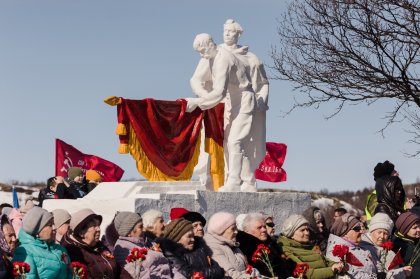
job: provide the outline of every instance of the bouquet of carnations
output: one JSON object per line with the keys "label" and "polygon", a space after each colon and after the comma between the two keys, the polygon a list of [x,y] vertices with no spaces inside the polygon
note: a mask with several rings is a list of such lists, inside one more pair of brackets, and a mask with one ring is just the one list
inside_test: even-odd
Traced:
{"label": "bouquet of carnations", "polygon": [[268,269],[272,277],[275,277],[274,271],[270,261],[269,258],[270,251],[268,247],[267,247],[263,244],[261,244],[257,246],[257,248],[252,257],[252,262],[256,263],[257,262],[259,261],[263,263]]}
{"label": "bouquet of carnations", "polygon": [[15,277],[16,278],[26,279],[27,278],[26,274],[30,272],[30,265],[25,262],[13,262],[13,274]]}
{"label": "bouquet of carnations", "polygon": [[86,279],[87,277],[87,266],[79,262],[73,262],[72,261],[71,266],[73,269],[73,279]]}
{"label": "bouquet of carnations", "polygon": [[130,253],[126,258],[127,265],[128,264],[133,264],[134,266],[134,278],[140,278],[141,267],[141,263],[146,259],[146,256],[148,252],[148,249],[144,248],[139,248],[135,247],[137,248],[133,248]]}
{"label": "bouquet of carnations", "polygon": [[[360,267],[364,265],[349,251],[349,247],[345,245],[336,245],[333,247],[332,254],[333,256],[338,257],[345,267],[347,264]],[[346,278],[350,278],[347,272],[343,271],[339,272],[335,272],[335,277],[344,279]]]}

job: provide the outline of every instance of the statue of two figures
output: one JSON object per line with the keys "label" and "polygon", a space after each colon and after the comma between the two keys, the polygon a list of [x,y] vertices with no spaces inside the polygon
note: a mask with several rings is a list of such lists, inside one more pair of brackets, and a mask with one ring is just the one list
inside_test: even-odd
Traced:
{"label": "statue of two figures", "polygon": [[[266,113],[268,106],[269,85],[263,65],[254,53],[249,52],[247,46],[238,45],[239,38],[243,31],[242,27],[234,20],[228,19],[224,25],[223,39],[224,43],[217,46],[210,35],[205,33],[197,35],[192,46],[200,54],[201,58],[191,80],[191,87],[197,98],[187,98],[187,111],[191,112],[198,107],[203,110],[212,108],[221,102],[225,103],[224,123],[225,183],[218,191],[233,192],[253,192],[257,191],[254,171],[265,156],[266,132]],[[200,178],[201,182],[208,188],[212,188],[211,177],[208,173],[208,168],[204,167],[208,159],[201,159],[197,168],[202,173],[196,173]]]}

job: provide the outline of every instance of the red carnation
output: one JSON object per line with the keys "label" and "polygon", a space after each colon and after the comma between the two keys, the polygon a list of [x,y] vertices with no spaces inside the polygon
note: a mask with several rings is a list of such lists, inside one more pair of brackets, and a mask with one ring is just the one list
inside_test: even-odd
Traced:
{"label": "red carnation", "polygon": [[346,254],[349,252],[349,247],[344,245],[335,245],[333,248],[332,252],[333,256],[340,258],[343,262],[345,259]]}
{"label": "red carnation", "polygon": [[87,266],[79,262],[73,262],[72,261],[71,266],[73,269],[73,274],[79,278],[82,279],[87,278]]}
{"label": "red carnation", "polygon": [[387,250],[392,250],[393,248],[393,242],[389,241],[385,242],[385,243],[381,245],[381,247]]}
{"label": "red carnation", "polygon": [[203,275],[199,272],[194,272],[192,276],[192,279],[205,279]]}
{"label": "red carnation", "polygon": [[13,262],[13,275],[16,277],[26,278],[26,273],[30,272],[30,266],[28,263],[24,262]]}

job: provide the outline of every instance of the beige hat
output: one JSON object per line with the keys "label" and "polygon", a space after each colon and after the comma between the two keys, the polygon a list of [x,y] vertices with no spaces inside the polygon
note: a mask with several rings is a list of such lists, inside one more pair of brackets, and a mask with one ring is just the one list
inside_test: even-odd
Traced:
{"label": "beige hat", "polygon": [[52,213],[54,217],[54,224],[56,228],[57,229],[61,227],[62,225],[71,220],[71,215],[66,210],[62,209],[56,209],[52,211]]}
{"label": "beige hat", "polygon": [[85,208],[87,209],[83,209],[76,212],[71,215],[70,226],[70,228],[76,236],[83,227],[85,225],[93,219],[98,219],[101,224],[102,220],[102,216],[95,213],[90,209]]}

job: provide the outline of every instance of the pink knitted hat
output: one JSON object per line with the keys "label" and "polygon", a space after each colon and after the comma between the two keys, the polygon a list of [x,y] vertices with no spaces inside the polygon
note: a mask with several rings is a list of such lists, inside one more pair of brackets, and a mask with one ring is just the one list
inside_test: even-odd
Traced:
{"label": "pink knitted hat", "polygon": [[211,216],[207,226],[207,229],[209,233],[213,233],[218,235],[222,235],[229,227],[236,223],[235,217],[233,214],[226,212],[217,212]]}

